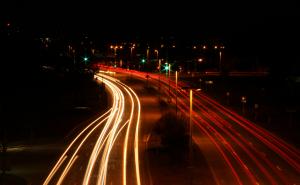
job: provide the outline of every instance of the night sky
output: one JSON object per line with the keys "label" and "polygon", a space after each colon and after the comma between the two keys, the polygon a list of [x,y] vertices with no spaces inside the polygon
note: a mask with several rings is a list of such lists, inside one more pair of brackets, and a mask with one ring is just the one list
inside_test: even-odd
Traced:
{"label": "night sky", "polygon": [[141,1],[137,2],[129,1],[67,1],[53,1],[47,0],[34,2],[24,1],[8,1],[1,8],[6,15],[4,17],[17,21],[33,29],[38,28],[38,29],[56,31],[85,31],[97,33],[111,34],[134,33],[157,33],[172,32],[185,34],[186,33],[210,35],[217,35],[232,34],[251,30],[251,27],[257,27],[278,21],[278,29],[282,29],[280,25],[292,16],[294,18],[299,16],[299,8],[294,4],[287,4],[261,3],[253,1],[250,3],[236,3],[211,1],[204,3],[205,1],[194,2],[190,1]]}
{"label": "night sky", "polygon": [[22,26],[33,33],[47,33],[68,36],[75,38],[83,33],[87,33],[97,39],[109,38],[116,39],[129,39],[139,36],[151,39],[158,38],[163,35],[173,35],[180,39],[198,40],[205,39],[218,39],[223,40],[228,44],[242,51],[251,49],[261,53],[268,50],[267,54],[272,51],[284,51],[287,53],[292,50],[289,55],[298,55],[296,51],[300,51],[299,43],[300,41],[299,31],[300,15],[300,10],[296,3],[287,2],[283,3],[264,3],[257,1],[251,1],[251,3],[240,2],[204,1],[180,1],[176,2],[172,1],[105,1],[55,1],[46,0],[44,1],[31,2],[25,1],[6,1],[1,8],[1,14],[4,14],[4,19]]}

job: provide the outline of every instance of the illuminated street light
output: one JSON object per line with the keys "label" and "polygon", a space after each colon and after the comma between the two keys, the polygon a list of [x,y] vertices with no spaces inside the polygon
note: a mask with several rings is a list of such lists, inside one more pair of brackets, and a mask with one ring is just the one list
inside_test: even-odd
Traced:
{"label": "illuminated street light", "polygon": [[192,159],[192,117],[193,113],[192,115],[193,109],[193,91],[192,89],[188,90],[190,91],[190,104],[189,119],[189,133],[190,137],[189,139],[190,155],[190,163]]}
{"label": "illuminated street light", "polygon": [[156,48],[154,51],[156,53],[157,59],[158,61],[159,57],[159,52]]}
{"label": "illuminated street light", "polygon": [[245,114],[245,105],[247,101],[246,97],[244,96],[241,97],[242,109],[242,113]]}
{"label": "illuminated street light", "polygon": [[169,102],[171,102],[171,91],[170,87],[171,79],[169,78],[171,78],[170,74],[171,68],[171,64],[168,64],[168,70],[169,84]]}
{"label": "illuminated street light", "polygon": [[117,58],[116,60],[117,56],[117,49],[123,49],[123,46],[114,45],[116,46],[112,45],[109,47],[112,49],[114,49],[114,59],[115,57],[114,65],[116,68],[116,62]]}
{"label": "illuminated street light", "polygon": [[175,95],[176,93],[176,117],[177,119],[178,105],[178,99],[177,101],[178,95],[178,73],[179,72],[175,71],[175,75],[176,89],[175,88],[176,92]]}
{"label": "illuminated street light", "polygon": [[[159,70],[159,77],[158,80],[159,80],[159,91],[161,86],[161,80],[160,80],[160,76],[161,76],[161,60],[159,59],[158,63],[159,61],[158,70]],[[160,95],[160,94],[159,94]],[[159,96],[160,97],[160,96]]]}
{"label": "illuminated street light", "polygon": [[222,52],[220,50],[219,55],[219,70],[221,73],[222,69]]}
{"label": "illuminated street light", "polygon": [[147,62],[149,59],[149,51],[150,53],[149,49],[150,49],[148,46],[146,53]]}
{"label": "illuminated street light", "polygon": [[230,99],[229,101],[230,93],[231,92],[226,92],[227,102],[228,106],[230,103]]}

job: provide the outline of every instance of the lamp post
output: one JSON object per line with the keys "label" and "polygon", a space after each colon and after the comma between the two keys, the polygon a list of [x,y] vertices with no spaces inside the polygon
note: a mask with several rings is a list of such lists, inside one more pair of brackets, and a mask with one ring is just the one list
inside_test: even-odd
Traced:
{"label": "lamp post", "polygon": [[159,62],[158,68],[159,72],[159,79],[158,77],[159,83],[159,89],[160,91],[161,83],[160,79],[161,73],[161,61],[160,58],[158,62]]}
{"label": "lamp post", "polygon": [[175,91],[176,89],[175,95],[176,93],[176,117],[177,119],[178,105],[177,100],[178,96],[177,98],[178,94],[178,91],[177,93],[178,89],[177,86],[178,88],[178,73],[179,72],[175,71],[175,77],[176,87]]}
{"label": "lamp post", "polygon": [[229,100],[230,96],[230,92],[228,90],[226,93],[227,101],[227,105],[231,104],[230,103],[230,98]]}
{"label": "lamp post", "polygon": [[116,68],[117,56],[117,49],[122,49],[123,47],[124,46],[120,46],[114,45],[116,46],[111,45],[110,48],[114,50],[114,65]]}
{"label": "lamp post", "polygon": [[170,72],[171,68],[171,64],[169,64],[168,66],[168,70],[169,84],[169,100],[171,103],[171,95],[170,84],[171,80],[170,77],[171,79]]}
{"label": "lamp post", "polygon": [[146,53],[147,59],[147,63],[149,61],[149,57],[150,47],[148,46]]}
{"label": "lamp post", "polygon": [[73,54],[73,58],[74,66],[76,62],[75,59],[75,49],[72,50]]}
{"label": "lamp post", "polygon": [[219,72],[222,72],[222,53],[223,52],[219,51]]}
{"label": "lamp post", "polygon": [[193,120],[192,122],[193,116],[193,90],[198,91],[202,90],[198,88],[188,87],[182,87],[182,89],[185,89],[189,91],[189,123],[188,127],[189,143],[189,157],[190,167],[192,166],[193,152],[192,148],[193,136]]}
{"label": "lamp post", "polygon": [[190,162],[191,164],[192,156],[192,117],[193,113],[192,115],[193,109],[193,90],[191,89],[189,90],[190,98],[190,104],[189,119],[189,141],[190,154],[189,156]]}
{"label": "lamp post", "polygon": [[114,50],[114,67],[116,67],[116,57],[117,53],[116,55],[117,46],[115,46],[111,45],[110,48]]}
{"label": "lamp post", "polygon": [[245,114],[245,105],[247,101],[245,96],[242,96],[241,100],[242,106],[242,113]]}
{"label": "lamp post", "polygon": [[[133,60],[133,49],[135,49],[135,44],[133,44],[130,48],[130,61],[132,64]],[[130,64],[128,64],[128,68],[130,69]]]}
{"label": "lamp post", "polygon": [[159,52],[156,48],[154,51],[156,53],[157,61],[159,60]]}

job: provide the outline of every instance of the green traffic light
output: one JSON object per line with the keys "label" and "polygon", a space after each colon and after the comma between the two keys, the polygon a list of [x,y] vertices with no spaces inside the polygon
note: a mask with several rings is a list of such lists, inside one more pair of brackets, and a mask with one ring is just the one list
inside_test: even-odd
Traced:
{"label": "green traffic light", "polygon": [[164,67],[164,68],[166,71],[169,70],[169,67],[167,63]]}
{"label": "green traffic light", "polygon": [[145,63],[147,61],[144,59],[142,59],[142,63]]}
{"label": "green traffic light", "polygon": [[84,57],[84,61],[88,61],[88,58],[86,57]]}

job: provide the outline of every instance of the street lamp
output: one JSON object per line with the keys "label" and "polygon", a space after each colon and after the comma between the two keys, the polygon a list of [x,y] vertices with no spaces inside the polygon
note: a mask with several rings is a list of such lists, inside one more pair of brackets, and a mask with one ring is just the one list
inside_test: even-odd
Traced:
{"label": "street lamp", "polygon": [[[133,61],[133,49],[135,49],[135,44],[133,44],[130,48],[130,59],[132,63]],[[130,69],[130,65],[128,65],[129,67]]]}
{"label": "street lamp", "polygon": [[171,78],[170,74],[171,68],[171,64],[168,64],[168,69],[167,67],[168,71],[169,83],[169,102],[171,102],[171,94],[170,85],[171,79],[169,78]]}
{"label": "street lamp", "polygon": [[241,97],[242,109],[242,113],[245,114],[245,105],[247,101],[246,97],[244,96]]}
{"label": "street lamp", "polygon": [[190,163],[192,159],[192,117],[193,113],[192,115],[193,109],[193,90],[191,89],[189,90],[190,98],[190,104],[189,119],[189,136],[190,134],[189,140],[190,154],[189,158],[190,156]]}
{"label": "street lamp", "polygon": [[116,68],[116,57],[117,53],[116,53],[118,46],[115,46],[111,45],[110,48],[114,50],[114,65]]}
{"label": "street lamp", "polygon": [[201,89],[200,88],[186,87],[182,87],[182,89],[185,89],[189,90],[189,108],[190,106],[189,113],[189,125],[188,129],[189,133],[189,148],[190,152],[189,154],[190,166],[192,163],[192,143],[193,127],[193,121],[192,123],[193,115],[193,90],[197,91],[201,91]]}
{"label": "street lamp", "polygon": [[230,95],[230,92],[228,91],[226,92],[227,102],[228,106],[230,103],[230,98],[229,100]]}
{"label": "street lamp", "polygon": [[176,96],[176,117],[177,119],[178,105],[177,101],[178,95],[178,91],[177,93],[178,89],[178,73],[179,72],[175,71],[175,75],[176,89],[176,94],[175,92]]}
{"label": "street lamp", "polygon": [[168,71],[169,79],[170,77],[171,65],[172,64],[169,64]]}
{"label": "street lamp", "polygon": [[74,66],[76,62],[75,59],[75,49],[72,50],[73,54],[73,58]]}
{"label": "street lamp", "polygon": [[148,47],[147,50],[146,54],[147,58],[147,61],[149,61],[149,55],[150,49],[149,51],[150,47]]}
{"label": "street lamp", "polygon": [[161,83],[160,85],[161,81],[160,82],[161,71],[161,62],[160,58],[158,62],[159,62],[158,68],[159,72],[159,79],[158,77],[159,83],[159,91],[160,89]]}
{"label": "street lamp", "polygon": [[222,53],[223,52],[219,51],[219,71],[222,72],[222,62],[221,64],[222,60]]}
{"label": "street lamp", "polygon": [[114,66],[116,67],[117,53],[117,49],[123,49],[123,46],[114,45],[116,46],[112,45],[109,47],[114,50],[114,59],[115,57]]}
{"label": "street lamp", "polygon": [[154,51],[155,52],[157,57],[157,62],[159,59],[159,52],[156,48]]}

